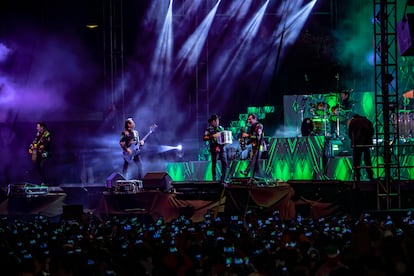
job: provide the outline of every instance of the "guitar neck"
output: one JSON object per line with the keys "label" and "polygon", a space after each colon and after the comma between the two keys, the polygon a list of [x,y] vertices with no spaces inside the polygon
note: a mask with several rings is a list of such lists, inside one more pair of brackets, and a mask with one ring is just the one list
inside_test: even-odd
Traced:
{"label": "guitar neck", "polygon": [[140,140],[144,141],[149,137],[152,132],[153,131],[150,131],[141,139]]}

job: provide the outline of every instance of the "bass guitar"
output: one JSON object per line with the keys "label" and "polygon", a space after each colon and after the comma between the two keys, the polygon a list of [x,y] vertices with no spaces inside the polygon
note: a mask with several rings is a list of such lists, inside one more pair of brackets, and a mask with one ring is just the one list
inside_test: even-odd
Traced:
{"label": "bass guitar", "polygon": [[[138,142],[138,144],[133,143],[129,148],[131,151],[131,153],[128,153],[130,152],[124,150],[123,152],[123,156],[124,160],[130,163],[132,162],[135,156],[139,154],[141,150],[141,146]],[[156,124],[152,124],[150,127],[149,132],[139,141],[145,141],[155,130],[158,126]]]}

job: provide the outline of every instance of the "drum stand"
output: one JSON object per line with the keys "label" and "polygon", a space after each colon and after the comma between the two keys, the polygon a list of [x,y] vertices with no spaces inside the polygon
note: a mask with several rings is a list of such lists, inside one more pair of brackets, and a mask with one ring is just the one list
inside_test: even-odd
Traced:
{"label": "drum stand", "polygon": [[236,151],[234,157],[230,160],[227,161],[230,162],[229,171],[230,175],[231,174],[234,172],[234,168],[238,161],[243,160],[241,157],[242,157],[243,149],[242,151],[239,145],[236,149]]}
{"label": "drum stand", "polygon": [[[328,122],[329,120],[327,114],[327,106],[325,106],[324,109],[323,123],[324,129],[324,136],[327,137],[328,135]],[[330,132],[329,135],[330,137]]]}
{"label": "drum stand", "polygon": [[299,119],[297,115],[297,122],[296,135],[298,138],[301,134],[301,125],[303,121],[305,116],[304,117],[306,103],[310,97],[306,95],[304,95],[301,101],[300,108],[300,117]]}

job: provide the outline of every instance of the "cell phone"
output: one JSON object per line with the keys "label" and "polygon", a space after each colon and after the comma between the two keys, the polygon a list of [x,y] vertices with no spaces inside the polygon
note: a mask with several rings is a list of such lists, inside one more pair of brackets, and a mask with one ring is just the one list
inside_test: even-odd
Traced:
{"label": "cell phone", "polygon": [[234,260],[234,264],[239,265],[244,263],[242,258],[235,258]]}
{"label": "cell phone", "polygon": [[232,257],[227,257],[226,260],[226,265],[229,266],[232,264]]}
{"label": "cell phone", "polygon": [[224,253],[233,253],[234,251],[234,247],[230,246],[228,247],[224,247]]}
{"label": "cell phone", "polygon": [[170,253],[174,253],[178,252],[178,249],[175,247],[170,247],[170,251],[169,249]]}
{"label": "cell phone", "polygon": [[296,242],[288,242],[290,243],[286,243],[286,247],[295,247],[296,246]]}
{"label": "cell phone", "polygon": [[24,256],[24,259],[31,259],[32,257],[33,256],[29,253],[25,254],[24,254],[23,258]]}

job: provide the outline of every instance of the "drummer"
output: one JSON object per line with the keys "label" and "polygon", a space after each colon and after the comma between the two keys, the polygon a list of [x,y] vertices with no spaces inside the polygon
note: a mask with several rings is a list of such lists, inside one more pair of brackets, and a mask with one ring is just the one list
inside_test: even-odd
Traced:
{"label": "drummer", "polygon": [[212,180],[215,181],[217,180],[216,175],[217,177],[216,168],[217,160],[220,160],[221,164],[221,177],[220,179],[221,183],[225,183],[227,172],[227,158],[224,149],[224,144],[219,144],[218,141],[219,133],[225,129],[219,125],[219,117],[217,114],[213,114],[208,120],[208,126],[205,131],[203,136],[203,140],[209,142],[209,148],[211,156],[212,166],[211,165]]}

